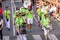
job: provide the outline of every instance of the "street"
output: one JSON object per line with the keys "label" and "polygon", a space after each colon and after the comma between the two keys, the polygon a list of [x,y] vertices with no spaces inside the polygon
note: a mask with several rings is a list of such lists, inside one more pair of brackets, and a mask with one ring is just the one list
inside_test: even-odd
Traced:
{"label": "street", "polygon": [[[34,23],[33,24],[32,32],[31,33],[28,33],[26,35],[27,40],[45,40],[44,35],[43,34],[45,33],[42,30],[40,30],[40,27],[38,26],[38,22],[36,21],[37,19],[35,15]],[[60,22],[58,22],[56,19],[51,18],[52,28],[54,29],[50,31],[48,36],[49,40],[60,40]],[[13,36],[13,31],[12,30],[13,30],[13,28],[11,23],[11,30],[9,31],[6,29],[5,25],[3,29],[3,40],[17,40],[18,38],[17,36]],[[3,11],[7,5],[12,12],[12,9],[11,9],[11,0],[3,1],[3,4],[2,5],[3,5]],[[16,7],[22,7],[22,3],[21,2],[14,2]],[[34,13],[35,13],[35,10],[34,9],[35,9],[35,6],[33,6]],[[36,15],[36,14],[35,14]],[[11,16],[12,17],[12,16]],[[12,21],[12,20],[11,21]]]}

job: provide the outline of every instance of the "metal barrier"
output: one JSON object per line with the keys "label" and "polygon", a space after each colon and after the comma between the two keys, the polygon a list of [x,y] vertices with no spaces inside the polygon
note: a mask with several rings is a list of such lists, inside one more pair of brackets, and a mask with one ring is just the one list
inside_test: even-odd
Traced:
{"label": "metal barrier", "polygon": [[13,16],[16,10],[16,7],[14,3],[14,0],[11,0],[11,2],[12,14],[11,13],[12,17],[12,22],[13,32],[13,36],[15,36],[15,32],[14,21],[14,17]]}

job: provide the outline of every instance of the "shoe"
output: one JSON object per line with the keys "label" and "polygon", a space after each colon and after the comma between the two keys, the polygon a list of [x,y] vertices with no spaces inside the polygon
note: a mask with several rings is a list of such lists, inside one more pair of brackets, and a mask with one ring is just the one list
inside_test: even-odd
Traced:
{"label": "shoe", "polygon": [[10,28],[6,28],[9,30],[10,32]]}
{"label": "shoe", "polygon": [[30,30],[27,31],[30,32]]}
{"label": "shoe", "polygon": [[7,29],[10,31],[10,28]]}

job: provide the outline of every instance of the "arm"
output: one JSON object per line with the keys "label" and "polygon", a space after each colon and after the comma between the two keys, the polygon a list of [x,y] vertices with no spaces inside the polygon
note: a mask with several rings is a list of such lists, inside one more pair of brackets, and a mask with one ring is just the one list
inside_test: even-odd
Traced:
{"label": "arm", "polygon": [[4,22],[2,18],[2,20],[2,27],[1,27],[3,30]]}
{"label": "arm", "polygon": [[10,9],[8,14],[10,17],[11,12],[10,11]]}

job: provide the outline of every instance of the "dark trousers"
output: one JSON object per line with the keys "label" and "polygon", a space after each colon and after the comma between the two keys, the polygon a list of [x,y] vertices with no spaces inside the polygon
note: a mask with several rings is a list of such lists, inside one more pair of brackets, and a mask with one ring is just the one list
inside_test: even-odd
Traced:
{"label": "dark trousers", "polygon": [[0,5],[2,8],[2,3],[0,1]]}
{"label": "dark trousers", "polygon": [[24,23],[24,25],[19,27],[21,28],[18,30],[20,30],[20,34],[26,34],[26,25]]}
{"label": "dark trousers", "polygon": [[0,34],[1,40],[3,39],[2,32],[2,30],[0,30]]}
{"label": "dark trousers", "polygon": [[53,16],[52,13],[55,13],[53,11],[48,13],[51,15],[49,16]]}
{"label": "dark trousers", "polygon": [[4,19],[3,18],[3,14],[0,14],[0,18]]}
{"label": "dark trousers", "polygon": [[24,3],[24,0],[22,0],[22,3]]}

